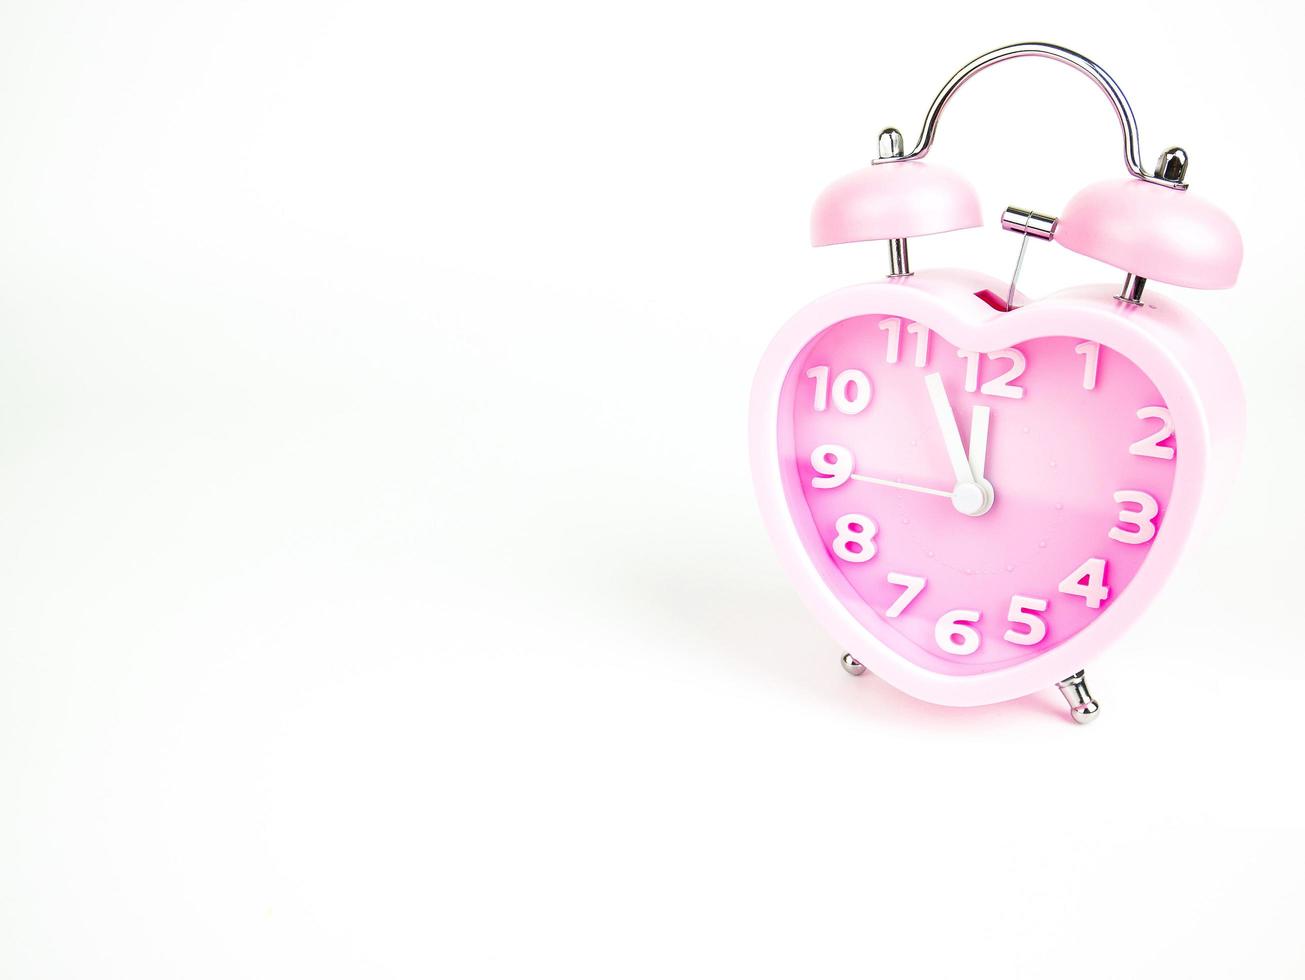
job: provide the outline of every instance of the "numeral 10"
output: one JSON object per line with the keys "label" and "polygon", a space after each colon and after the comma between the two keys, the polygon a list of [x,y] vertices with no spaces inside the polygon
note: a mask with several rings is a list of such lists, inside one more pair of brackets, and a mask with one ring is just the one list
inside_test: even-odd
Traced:
{"label": "numeral 10", "polygon": [[828,365],[817,365],[809,369],[805,376],[815,381],[813,407],[816,412],[826,411],[831,400],[838,411],[846,415],[856,415],[867,407],[872,397],[873,387],[867,375],[862,370],[850,369],[842,371],[835,377],[831,388],[830,381],[830,369]]}

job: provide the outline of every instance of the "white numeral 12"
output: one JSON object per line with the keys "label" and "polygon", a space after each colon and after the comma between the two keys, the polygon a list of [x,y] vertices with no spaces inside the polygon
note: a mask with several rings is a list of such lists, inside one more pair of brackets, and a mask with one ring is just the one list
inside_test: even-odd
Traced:
{"label": "white numeral 12", "polygon": [[987,357],[991,360],[1003,359],[1011,361],[1011,367],[999,377],[988,381],[979,388],[979,368],[980,354],[974,351],[958,350],[956,355],[966,360],[965,390],[972,393],[976,390],[985,395],[1015,398],[1023,398],[1024,388],[1010,383],[1020,377],[1027,367],[1027,361],[1025,355],[1017,349],[1011,348],[988,353]]}

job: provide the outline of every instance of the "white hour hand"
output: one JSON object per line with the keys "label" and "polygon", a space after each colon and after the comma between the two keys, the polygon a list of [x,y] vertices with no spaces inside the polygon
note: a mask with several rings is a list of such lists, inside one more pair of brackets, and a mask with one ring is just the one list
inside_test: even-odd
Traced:
{"label": "white hour hand", "polygon": [[971,471],[976,481],[981,483],[985,481],[986,458],[990,417],[990,410],[988,406],[980,405],[974,407],[972,412],[968,459]]}

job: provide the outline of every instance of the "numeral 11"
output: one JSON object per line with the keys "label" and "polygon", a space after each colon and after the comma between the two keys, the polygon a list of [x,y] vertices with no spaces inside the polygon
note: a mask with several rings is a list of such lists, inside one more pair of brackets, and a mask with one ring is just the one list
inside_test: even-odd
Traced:
{"label": "numeral 11", "polygon": [[[900,354],[902,322],[900,318],[884,318],[879,325],[880,329],[888,331],[887,363],[893,364],[898,363]],[[907,332],[916,337],[914,367],[927,367],[930,330],[921,323],[915,322],[907,325]]]}

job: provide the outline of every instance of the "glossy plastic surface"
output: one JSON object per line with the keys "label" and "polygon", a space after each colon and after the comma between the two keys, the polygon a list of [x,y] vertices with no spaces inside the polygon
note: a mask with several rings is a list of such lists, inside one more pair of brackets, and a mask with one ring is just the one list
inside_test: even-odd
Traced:
{"label": "glossy plastic surface", "polygon": [[921,162],[905,162],[870,166],[844,176],[825,189],[814,206],[811,221],[812,244],[818,246],[854,242],[916,237],[980,226],[982,222],[977,194],[967,180],[950,170]]}
{"label": "glossy plastic surface", "polygon": [[1149,280],[1200,289],[1226,288],[1235,284],[1242,263],[1243,248],[1240,234],[1231,219],[1217,207],[1187,191],[1178,191],[1130,178],[1120,178],[1092,184],[1073,197],[1062,212],[1055,240],[1070,249]]}
{"label": "glossy plastic surface", "polygon": [[[1221,343],[1197,319],[1166,298],[1148,295],[1148,306],[1132,307],[1113,300],[1111,285],[1080,287],[1000,313],[974,294],[1002,284],[973,272],[920,272],[910,279],[853,286],[817,300],[788,322],[767,351],[755,379],[751,413],[753,471],[762,513],[785,568],[812,611],[839,644],[873,672],[911,695],[939,704],[970,705],[1006,700],[1044,689],[1083,667],[1134,621],[1162,586],[1202,514],[1234,472],[1242,441],[1243,407],[1239,382]],[[829,546],[827,522],[852,501],[809,503],[811,439],[825,440],[825,430],[803,431],[810,357],[855,357],[867,373],[887,409],[897,387],[908,398],[919,373],[904,340],[898,363],[886,364],[882,351],[858,351],[858,345],[883,342],[883,317],[927,325],[939,344],[929,355],[927,371],[939,370],[952,393],[959,385],[957,349],[987,353],[1013,347],[1027,352],[1030,363],[1048,358],[1043,378],[1028,370],[1046,419],[1016,418],[1015,405],[992,397],[991,451],[998,502],[989,514],[974,519],[928,505],[929,497],[898,501],[876,489],[857,496],[865,508],[884,507],[880,541],[884,556],[912,567],[839,562]],[[885,605],[902,590],[880,583],[887,571],[951,577],[945,605],[962,607],[967,590],[982,613],[986,643],[991,619],[1002,620],[1002,598],[1025,593],[1064,606],[1050,612],[1048,643],[1023,649],[992,643],[988,658],[940,658],[926,628],[942,607],[920,606],[920,622],[886,617]],[[1155,400],[1171,411],[1178,447],[1175,459],[1112,462],[1108,482],[1135,482],[1162,502],[1159,532],[1144,550],[1121,558],[1101,526],[1098,548],[1089,547],[1079,496],[1106,488],[1092,473],[1112,453],[1128,453],[1127,441],[1152,430],[1124,431],[1132,401]],[[856,470],[887,466],[886,478],[936,483],[947,478],[924,402],[894,407],[895,424],[880,431],[881,457],[865,442]],[[1112,561],[1110,598],[1090,614],[1056,591],[1059,580],[1049,569],[1073,570],[1084,550]],[[1095,341],[1103,346],[1101,426],[1070,421],[1083,411],[1083,391],[1067,374],[1075,359],[1057,347],[1071,340]],[[835,421],[846,444],[862,439],[869,416]],[[1089,484],[1081,489],[1053,474],[1048,464],[1058,458]],[[957,404],[957,422],[968,431],[970,406]],[[1022,453],[1012,445],[1034,438],[1037,451]],[[1055,502],[1064,502],[1063,526],[1057,524]],[[1046,466],[1047,488],[1039,486],[1037,468]],[[1057,430],[1073,436],[1055,443]]]}

